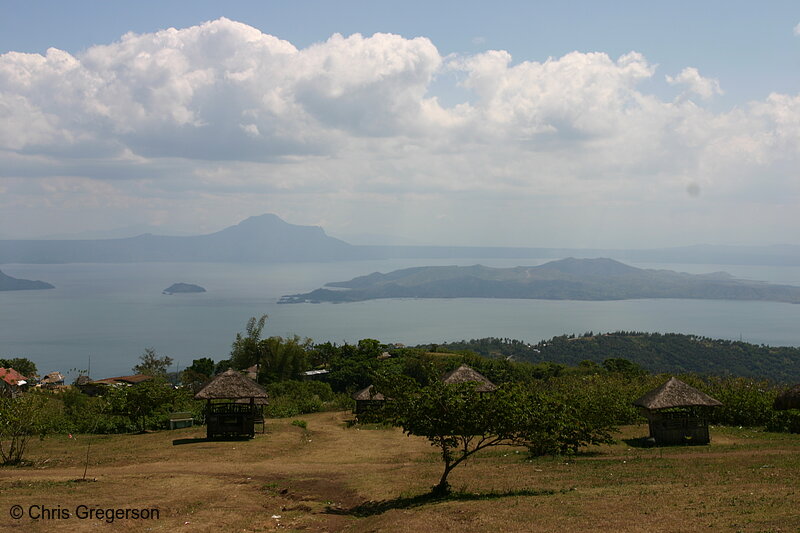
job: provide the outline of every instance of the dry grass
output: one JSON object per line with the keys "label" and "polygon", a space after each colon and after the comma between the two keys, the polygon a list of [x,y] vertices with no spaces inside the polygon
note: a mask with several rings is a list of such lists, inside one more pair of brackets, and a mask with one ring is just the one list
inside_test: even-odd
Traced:
{"label": "dry grass", "polygon": [[[396,429],[345,428],[346,413],[323,413],[304,417],[308,430],[291,424],[291,419],[267,421],[267,433],[249,441],[204,442],[204,428],[136,435],[94,437],[87,482],[72,481],[82,476],[86,438],[53,437],[31,444],[29,456],[34,464],[20,468],[0,468],[0,531],[116,530],[183,531],[538,531],[800,531],[800,436],[771,434],[747,429],[714,428],[711,446],[652,449],[633,448],[623,442],[574,458],[528,459],[523,450],[496,448],[453,472],[450,483],[460,492],[449,500],[432,500],[423,494],[437,481],[441,466],[436,453],[424,439],[405,437]],[[113,523],[73,517],[61,520],[10,519],[9,510],[14,504],[73,510],[81,504],[107,508],[159,508],[159,520],[120,520]],[[622,439],[645,435],[646,426],[623,428]]]}

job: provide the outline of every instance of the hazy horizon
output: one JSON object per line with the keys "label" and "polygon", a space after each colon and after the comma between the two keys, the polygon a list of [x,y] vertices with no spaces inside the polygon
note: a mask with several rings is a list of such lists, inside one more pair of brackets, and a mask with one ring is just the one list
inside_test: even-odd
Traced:
{"label": "hazy horizon", "polygon": [[554,4],[413,2],[398,6],[359,2],[277,4],[244,1],[229,6],[207,1],[105,4],[87,1],[25,4],[0,1],[4,17],[0,17],[0,238],[20,239],[78,235],[121,235],[119,229],[171,235],[209,234],[253,216],[272,212],[291,224],[321,226],[327,234],[358,244],[390,239],[392,244],[641,249],[707,244],[748,245],[800,244],[798,204],[800,197],[800,10],[792,1],[762,5],[718,1],[656,5],[620,2],[602,6],[585,0]]}

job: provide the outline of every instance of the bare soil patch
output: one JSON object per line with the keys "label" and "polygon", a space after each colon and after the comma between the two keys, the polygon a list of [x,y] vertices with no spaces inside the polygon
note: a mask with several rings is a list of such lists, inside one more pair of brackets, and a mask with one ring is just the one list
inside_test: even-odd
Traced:
{"label": "bare soil patch", "polygon": [[[773,434],[746,428],[713,428],[711,446],[643,449],[629,446],[623,441],[573,457],[530,459],[523,449],[499,448],[479,456],[453,472],[451,482],[457,493],[449,499],[434,499],[427,492],[441,473],[440,459],[424,439],[408,437],[395,429],[346,428],[347,413],[323,413],[306,416],[308,430],[291,425],[291,420],[268,420],[266,433],[248,441],[205,442],[204,427],[139,435],[56,437],[31,443],[28,467],[0,468],[0,530],[5,531],[382,531],[639,531],[800,531],[800,436]],[[76,507],[102,509],[157,509],[158,519],[104,519],[75,517]],[[70,511],[71,517],[31,519],[30,508],[41,516],[42,509]],[[624,427],[619,439],[640,437],[647,432],[646,426]],[[87,481],[80,483],[88,438],[93,439]],[[20,505],[25,516],[14,520],[10,509]]]}

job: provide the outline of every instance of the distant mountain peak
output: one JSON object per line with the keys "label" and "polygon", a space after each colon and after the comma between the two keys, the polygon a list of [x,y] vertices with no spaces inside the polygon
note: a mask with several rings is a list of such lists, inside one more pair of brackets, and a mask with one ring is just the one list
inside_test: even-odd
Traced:
{"label": "distant mountain peak", "polygon": [[239,222],[236,226],[244,226],[267,225],[290,225],[288,223],[275,214],[269,213],[251,216]]}
{"label": "distant mountain peak", "polygon": [[541,265],[536,268],[543,269],[554,270],[565,273],[587,276],[600,275],[623,275],[642,270],[609,258],[601,258],[579,259],[572,257],[554,261]]}

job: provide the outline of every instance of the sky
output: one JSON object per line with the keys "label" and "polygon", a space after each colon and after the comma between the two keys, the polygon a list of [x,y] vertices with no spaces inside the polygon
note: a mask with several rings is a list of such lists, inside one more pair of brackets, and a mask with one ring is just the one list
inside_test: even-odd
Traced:
{"label": "sky", "polygon": [[132,233],[193,234],[213,232],[257,214],[274,213],[290,223],[323,227],[328,233],[354,243],[650,248],[699,244],[800,244],[800,5],[795,2],[494,2],[318,2],[96,1],[0,1],[0,239]]}

